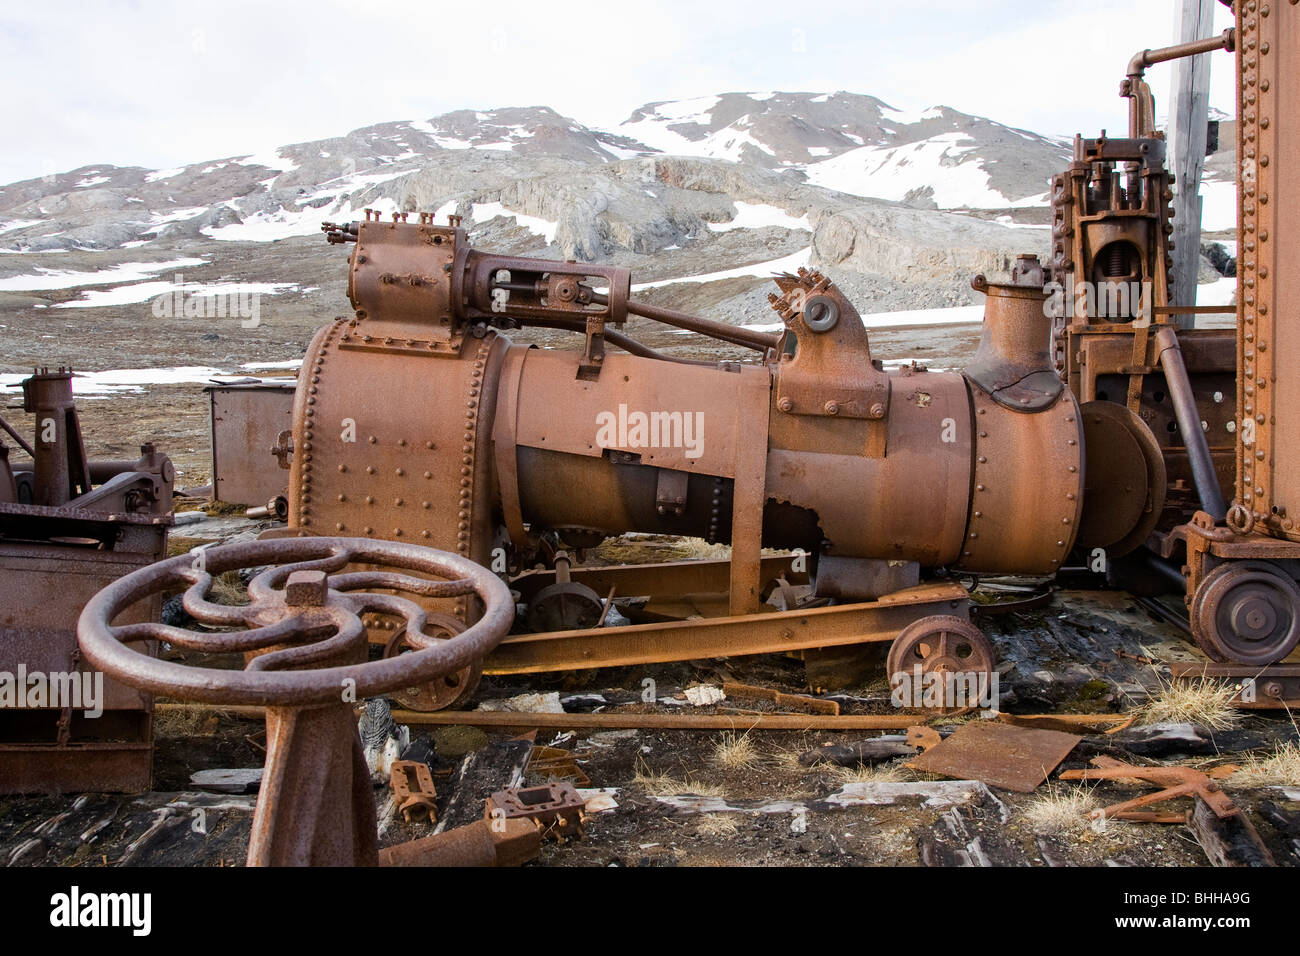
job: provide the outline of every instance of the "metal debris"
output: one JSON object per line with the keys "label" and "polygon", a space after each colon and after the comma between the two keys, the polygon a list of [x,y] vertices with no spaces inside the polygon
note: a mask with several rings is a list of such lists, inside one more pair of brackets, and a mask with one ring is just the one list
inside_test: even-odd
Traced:
{"label": "metal debris", "polygon": [[905,763],[912,769],[963,779],[976,779],[998,788],[1027,793],[1036,789],[1080,742],[1081,737],[1052,730],[1031,729],[1000,723],[979,721],[961,725],[947,738],[929,747],[921,754]]}

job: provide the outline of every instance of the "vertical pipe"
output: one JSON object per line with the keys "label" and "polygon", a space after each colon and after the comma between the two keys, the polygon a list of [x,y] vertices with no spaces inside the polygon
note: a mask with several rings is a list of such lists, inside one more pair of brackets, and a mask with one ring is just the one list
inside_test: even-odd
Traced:
{"label": "vertical pipe", "polygon": [[1165,326],[1158,330],[1155,337],[1161,366],[1173,405],[1178,426],[1181,431],[1193,473],[1193,477],[1203,510],[1219,521],[1226,515],[1226,506],[1209,449],[1176,333],[1171,327]]}

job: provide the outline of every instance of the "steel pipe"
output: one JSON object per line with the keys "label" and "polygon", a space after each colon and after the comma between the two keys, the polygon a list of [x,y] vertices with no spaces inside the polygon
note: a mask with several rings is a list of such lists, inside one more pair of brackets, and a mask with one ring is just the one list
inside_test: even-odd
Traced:
{"label": "steel pipe", "polygon": [[1226,514],[1226,506],[1210,452],[1176,332],[1171,326],[1159,328],[1155,337],[1159,355],[1159,363],[1164,373],[1178,426],[1182,433],[1202,509],[1217,521],[1222,521]]}

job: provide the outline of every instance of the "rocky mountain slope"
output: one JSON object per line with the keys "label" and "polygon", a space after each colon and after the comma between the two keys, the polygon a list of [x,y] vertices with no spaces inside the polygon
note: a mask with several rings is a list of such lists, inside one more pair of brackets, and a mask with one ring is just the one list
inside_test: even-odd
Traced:
{"label": "rocky mountain slope", "polygon": [[703,310],[739,322],[769,319],[758,290],[769,273],[809,263],[827,271],[853,294],[864,312],[956,305],[973,301],[967,283],[972,272],[1002,273],[1017,252],[1047,252],[1047,182],[1068,160],[1068,143],[939,106],[912,115],[860,94],[756,92],[646,104],[613,129],[592,128],[544,107],[461,110],[428,119],[379,123],[333,138],[162,170],[96,165],[0,187],[0,281],[0,307],[125,307],[148,301],[169,287],[165,274],[179,270],[214,290],[235,281],[313,308],[341,309],[342,264],[318,238],[320,221],[360,218],[362,209],[460,214],[476,245],[506,252],[614,263],[631,267],[641,288],[668,286]]}

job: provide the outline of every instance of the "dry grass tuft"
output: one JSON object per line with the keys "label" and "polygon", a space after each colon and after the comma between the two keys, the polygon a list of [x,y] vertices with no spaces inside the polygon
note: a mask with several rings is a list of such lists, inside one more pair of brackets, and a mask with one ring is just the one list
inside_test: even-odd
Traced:
{"label": "dry grass tuft", "polygon": [[759,766],[763,762],[763,758],[754,742],[745,734],[738,736],[733,732],[726,732],[716,745],[710,761],[721,770],[738,771],[752,769]]}
{"label": "dry grass tuft", "polygon": [[740,831],[739,822],[740,818],[737,814],[725,813],[709,813],[701,815],[696,824],[696,832],[703,836],[712,837],[730,837],[735,835]]}
{"label": "dry grass tuft", "polygon": [[775,770],[788,774],[801,776],[813,772],[813,768],[807,767],[800,762],[800,757],[805,749],[776,746],[766,757],[767,764]]}
{"label": "dry grass tuft", "polygon": [[673,796],[687,794],[710,797],[725,797],[723,787],[691,778],[688,774],[683,780],[672,777],[665,773],[651,771],[643,762],[638,762],[632,785],[638,787],[649,796]]}
{"label": "dry grass tuft", "polygon": [[156,710],[153,719],[154,737],[172,739],[211,735],[216,731],[219,719],[215,711],[199,708],[178,710]]}
{"label": "dry grass tuft", "polygon": [[832,777],[843,784],[858,783],[870,783],[901,782],[909,779],[905,768],[897,761],[889,761],[876,764],[860,764],[854,767],[838,766],[830,768]]}
{"label": "dry grass tuft", "polygon": [[1295,741],[1277,744],[1272,754],[1262,758],[1252,755],[1237,773],[1230,778],[1232,784],[1247,787],[1283,786],[1288,787],[1300,787],[1300,745]]}
{"label": "dry grass tuft", "polygon": [[207,598],[213,603],[230,606],[240,606],[249,604],[246,587],[239,577],[237,571],[227,571],[213,578]]}
{"label": "dry grass tuft", "polygon": [[1214,731],[1233,729],[1241,723],[1241,712],[1230,702],[1237,692],[1235,686],[1229,683],[1211,680],[1188,681],[1182,680],[1167,682],[1161,677],[1161,690],[1138,708],[1135,714],[1135,724],[1175,723],[1193,723]]}
{"label": "dry grass tuft", "polygon": [[1024,811],[1024,818],[1035,833],[1046,834],[1080,833],[1089,829],[1094,824],[1087,815],[1098,807],[1091,790],[1081,787],[1064,790],[1050,783],[1047,789],[1037,795]]}

